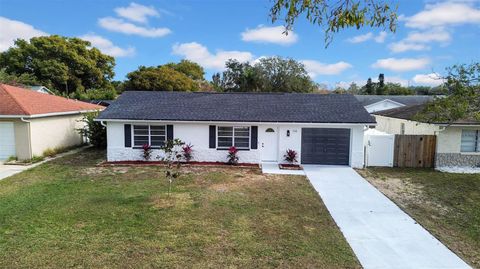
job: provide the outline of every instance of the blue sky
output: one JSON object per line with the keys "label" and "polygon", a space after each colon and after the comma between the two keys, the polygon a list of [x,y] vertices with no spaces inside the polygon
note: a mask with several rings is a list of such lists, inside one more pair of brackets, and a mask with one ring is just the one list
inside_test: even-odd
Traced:
{"label": "blue sky", "polygon": [[206,79],[211,79],[211,74],[222,70],[225,59],[234,58],[244,61],[254,61],[260,57],[277,55],[301,60],[315,81],[331,86],[346,85],[353,81],[363,85],[368,77],[376,78],[379,73],[384,73],[387,81],[396,82],[406,85],[435,85],[440,82],[435,77],[443,73],[446,67],[455,64],[477,62],[480,57],[480,2],[476,0],[455,1],[398,1],[400,19],[396,33],[382,33],[382,29],[347,30],[337,34],[329,48],[324,47],[324,34],[321,28],[299,20],[290,36],[283,36],[281,23],[271,24],[268,16],[270,1],[251,0],[245,1],[206,0],[176,1],[154,0],[117,1],[95,0],[72,1],[50,0],[0,0],[0,51],[4,51],[13,44],[14,39],[49,34],[80,37],[90,40],[93,45],[116,58],[116,79],[124,79],[126,74],[141,65],[152,66],[188,58],[204,66],[207,72]]}

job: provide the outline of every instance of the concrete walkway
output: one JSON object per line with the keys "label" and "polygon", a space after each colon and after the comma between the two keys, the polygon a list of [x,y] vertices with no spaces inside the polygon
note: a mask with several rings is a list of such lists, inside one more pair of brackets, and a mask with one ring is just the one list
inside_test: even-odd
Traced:
{"label": "concrete walkway", "polygon": [[394,268],[403,269],[412,268],[419,269],[426,268],[437,269],[470,268],[467,264],[446,247],[421,226],[351,168],[339,166],[315,166],[305,165],[304,170],[311,183],[320,195],[329,211],[355,253],[363,267],[367,269]]}
{"label": "concrete walkway", "polygon": [[44,160],[40,162],[29,165],[6,165],[0,161],[0,180],[11,176],[21,172],[32,168],[57,158],[76,153],[85,149],[89,147],[90,146],[87,146],[75,149],[74,149],[70,151],[59,154],[52,158],[47,158]]}

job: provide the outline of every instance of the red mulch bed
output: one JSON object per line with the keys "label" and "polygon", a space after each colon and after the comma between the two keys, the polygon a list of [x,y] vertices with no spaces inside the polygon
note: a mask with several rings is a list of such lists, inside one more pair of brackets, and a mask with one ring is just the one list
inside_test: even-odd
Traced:
{"label": "red mulch bed", "polygon": [[294,164],[279,164],[280,169],[289,170],[302,170],[302,167],[300,165]]}
{"label": "red mulch bed", "polygon": [[[229,163],[215,162],[199,162],[194,161],[190,162],[187,163],[183,162],[182,161],[182,166],[210,166],[233,167],[242,167],[255,168],[259,168],[259,164],[251,163],[239,163],[235,165],[227,164]],[[112,162],[104,161],[100,163],[97,165],[102,166],[124,165],[141,166],[161,166],[165,165],[165,162],[159,161],[120,161]]]}

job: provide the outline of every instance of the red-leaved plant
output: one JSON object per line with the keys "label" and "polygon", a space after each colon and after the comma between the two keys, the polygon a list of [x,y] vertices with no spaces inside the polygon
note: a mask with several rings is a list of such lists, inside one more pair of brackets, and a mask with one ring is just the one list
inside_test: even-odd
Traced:
{"label": "red-leaved plant", "polygon": [[182,147],[182,152],[183,158],[184,158],[186,162],[190,162],[193,158],[193,145],[189,144],[187,144]]}
{"label": "red-leaved plant", "polygon": [[297,162],[297,155],[298,155],[296,151],[291,149],[289,149],[286,152],[285,156],[284,154],[284,160],[290,163],[291,164]]}
{"label": "red-leaved plant", "polygon": [[151,155],[152,151],[151,145],[147,144],[144,144],[142,147],[143,153],[143,157],[145,161],[149,161],[151,159]]}
{"label": "red-leaved plant", "polygon": [[228,159],[228,164],[234,165],[238,163],[239,157],[237,156],[238,150],[235,146],[233,146],[228,149],[227,161]]}

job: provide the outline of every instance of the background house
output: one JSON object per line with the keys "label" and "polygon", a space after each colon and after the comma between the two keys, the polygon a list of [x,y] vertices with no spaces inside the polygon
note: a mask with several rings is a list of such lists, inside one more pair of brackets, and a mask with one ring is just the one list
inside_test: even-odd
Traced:
{"label": "background house", "polygon": [[82,127],[82,123],[78,122],[84,113],[103,109],[103,107],[96,105],[38,92],[8,85],[0,84],[0,159],[5,159],[11,156],[15,156],[20,159],[31,159],[34,155],[39,156],[47,149],[51,149],[71,146],[83,143],[83,139],[76,129]]}
{"label": "background house", "polygon": [[363,136],[364,130],[375,123],[374,119],[352,95],[332,95],[277,93],[224,93],[152,92],[133,91],[123,93],[119,98],[101,113],[97,119],[107,124],[107,161],[120,161],[143,160],[141,146],[148,143],[155,149],[152,156],[163,155],[158,149],[167,139],[178,138],[187,143],[193,144],[195,161],[225,162],[228,148],[233,145],[240,150],[239,157],[241,163],[283,162],[285,151],[290,148],[298,152],[299,162],[303,164],[325,164],[348,165],[355,167],[363,167],[364,158]]}
{"label": "background house", "polygon": [[29,88],[34,91],[41,93],[49,94],[54,95],[54,93],[46,87],[44,86],[30,86]]}
{"label": "background house", "polygon": [[440,122],[434,123],[427,123],[415,121],[415,115],[422,111],[425,105],[415,105],[413,106],[406,106],[374,113],[377,123],[376,129],[390,134],[421,135],[436,135],[437,139],[435,162],[435,167],[450,167],[454,166],[465,167],[480,167],[480,122],[473,119],[464,119],[449,123],[444,123]]}
{"label": "background house", "polygon": [[415,95],[408,95],[404,96],[392,95],[354,95],[357,99],[365,108],[369,113],[391,109],[405,106],[409,106],[423,104],[434,100],[435,96]]}

